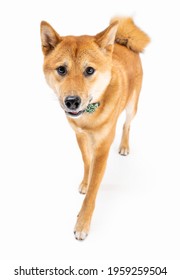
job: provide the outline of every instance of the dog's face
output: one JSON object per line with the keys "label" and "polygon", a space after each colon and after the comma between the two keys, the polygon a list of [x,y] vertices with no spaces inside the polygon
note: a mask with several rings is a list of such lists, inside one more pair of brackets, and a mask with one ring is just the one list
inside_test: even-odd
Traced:
{"label": "dog's face", "polygon": [[68,117],[76,118],[83,114],[90,103],[98,102],[100,97],[103,93],[111,80],[111,71],[112,55],[114,40],[117,29],[118,23],[116,22],[111,25],[104,31],[94,36],[71,36],[61,37],[47,22],[41,22],[41,32],[42,48],[44,55],[44,71],[47,82],[57,95],[61,105]]}

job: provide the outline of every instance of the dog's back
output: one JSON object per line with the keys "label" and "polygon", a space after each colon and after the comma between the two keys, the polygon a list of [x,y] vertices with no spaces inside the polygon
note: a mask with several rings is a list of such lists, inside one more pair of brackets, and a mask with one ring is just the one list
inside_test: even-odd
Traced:
{"label": "dog's back", "polygon": [[142,77],[143,73],[139,53],[143,52],[145,48],[150,41],[149,36],[139,28],[137,27],[131,18],[114,18],[111,20],[111,24],[118,22],[118,27],[115,38],[113,53],[113,64],[115,68],[115,72],[119,71],[119,78],[121,81],[121,86],[122,90],[121,95],[121,99],[125,101],[125,103],[123,102],[121,107],[125,107],[131,98],[134,93],[134,99],[136,98],[138,102],[138,97],[140,92],[142,81]]}

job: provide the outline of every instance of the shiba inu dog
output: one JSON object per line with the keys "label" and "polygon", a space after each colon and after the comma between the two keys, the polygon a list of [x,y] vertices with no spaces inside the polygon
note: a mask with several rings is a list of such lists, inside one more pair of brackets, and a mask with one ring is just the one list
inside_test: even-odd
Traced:
{"label": "shiba inu dog", "polygon": [[82,35],[84,36],[61,36],[45,21],[41,21],[41,33],[42,49],[44,56],[44,72],[47,82],[56,94],[70,124],[75,132],[84,163],[84,176],[79,188],[80,193],[86,194],[83,204],[78,216],[74,231],[75,238],[79,240],[85,239],[88,234],[97,194],[105,169],[110,147],[115,136],[116,124],[119,116],[124,109],[126,110],[126,119],[123,128],[122,138],[119,149],[119,153],[125,156],[129,154],[129,136],[130,124],[137,111],[138,100],[141,88],[142,80],[142,68],[139,53],[142,52],[151,39],[141,30],[137,27],[131,18],[114,18],[106,29],[94,36]]}

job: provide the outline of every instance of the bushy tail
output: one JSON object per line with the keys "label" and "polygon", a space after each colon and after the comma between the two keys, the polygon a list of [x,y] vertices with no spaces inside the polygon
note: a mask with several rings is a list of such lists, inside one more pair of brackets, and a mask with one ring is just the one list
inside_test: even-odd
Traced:
{"label": "bushy tail", "polygon": [[115,40],[116,43],[126,46],[126,47],[135,52],[142,52],[146,46],[150,41],[150,39],[148,35],[135,25],[135,24],[132,19],[133,18],[116,18],[118,17],[111,19],[111,23],[112,23],[118,20],[119,24]]}

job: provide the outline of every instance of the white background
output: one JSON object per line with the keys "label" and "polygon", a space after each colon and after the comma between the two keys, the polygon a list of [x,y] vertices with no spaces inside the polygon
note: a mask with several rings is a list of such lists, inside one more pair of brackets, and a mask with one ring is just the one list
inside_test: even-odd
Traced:
{"label": "white background", "polygon": [[[17,1],[0,1],[0,69],[1,73],[0,94],[0,258],[7,261],[14,260],[109,260],[180,260],[180,228],[179,224],[180,204],[180,180],[179,176],[180,154],[179,144],[180,140],[179,127],[180,116],[179,103],[180,88],[179,84],[180,76],[179,68],[180,58],[180,48],[179,31],[180,25],[178,1],[129,1],[114,0],[108,1],[59,1]],[[118,152],[124,115],[119,120],[115,141],[112,146],[106,172],[98,196],[89,236],[83,243],[74,240],[73,229],[83,198],[78,192],[78,186],[83,176],[83,167],[80,153],[77,146],[74,133],[68,124],[56,98],[46,83],[42,71],[43,56],[41,50],[39,26],[41,20],[47,20],[62,35],[96,34],[108,26],[110,18],[117,15],[133,16],[135,23],[150,35],[152,42],[141,56],[144,70],[144,77],[138,113],[132,124],[130,141],[132,153],[127,157],[118,156]]]}

